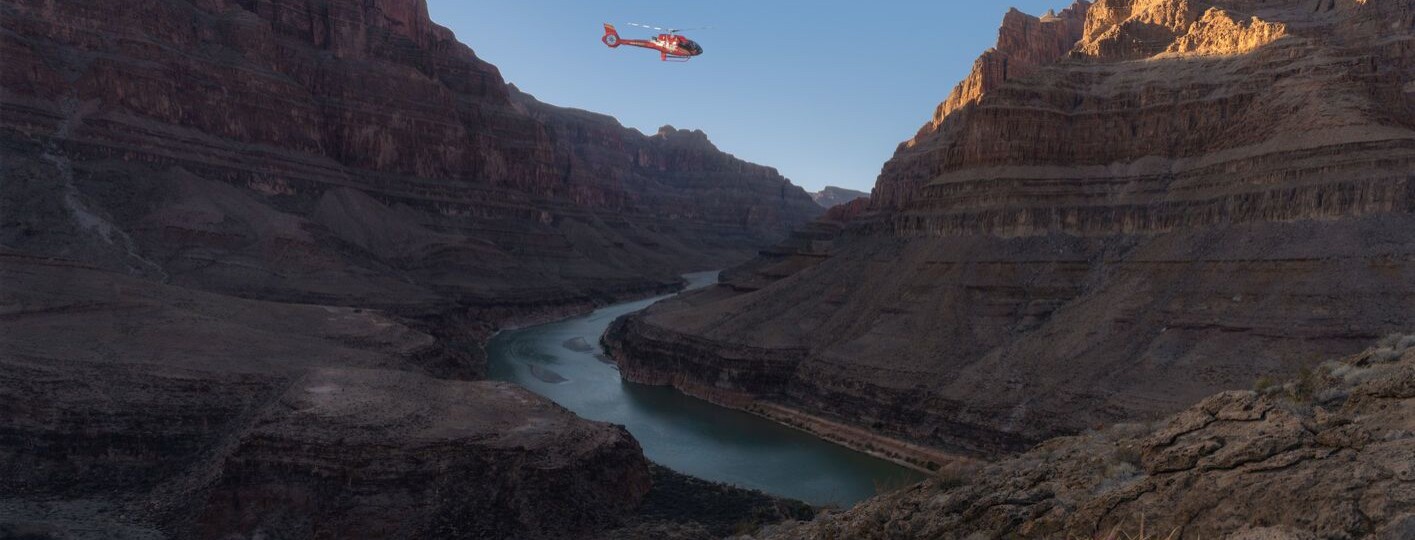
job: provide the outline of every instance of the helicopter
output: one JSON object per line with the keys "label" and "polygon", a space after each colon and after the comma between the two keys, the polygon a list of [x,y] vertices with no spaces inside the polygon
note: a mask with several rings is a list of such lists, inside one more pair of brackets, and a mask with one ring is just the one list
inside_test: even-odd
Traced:
{"label": "helicopter", "polygon": [[651,49],[659,51],[662,61],[686,62],[695,56],[702,54],[703,50],[697,43],[678,33],[684,29],[667,29],[634,23],[628,25],[656,30],[661,32],[657,37],[650,39],[621,39],[614,26],[608,23],[604,23],[604,35],[601,42],[613,49],[621,45],[627,45]]}

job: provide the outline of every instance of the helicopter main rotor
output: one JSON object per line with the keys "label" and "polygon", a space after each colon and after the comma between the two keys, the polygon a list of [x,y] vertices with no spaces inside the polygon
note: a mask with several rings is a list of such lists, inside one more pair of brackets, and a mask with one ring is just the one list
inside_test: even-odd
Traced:
{"label": "helicopter main rotor", "polygon": [[629,23],[629,25],[658,31],[670,34],[677,34],[684,31],[710,29],[711,27],[678,28],[664,28],[656,26],[634,23]]}

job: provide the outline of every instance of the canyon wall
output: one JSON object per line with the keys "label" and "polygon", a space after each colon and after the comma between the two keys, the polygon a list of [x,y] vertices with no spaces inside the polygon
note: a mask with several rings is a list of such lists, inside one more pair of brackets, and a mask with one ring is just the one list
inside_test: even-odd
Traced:
{"label": "canyon wall", "polygon": [[413,309],[451,302],[473,309],[512,310],[535,304],[589,303],[675,286],[678,273],[744,259],[820,212],[806,193],[775,172],[719,152],[701,133],[671,130],[646,137],[609,117],[543,105],[503,83],[497,70],[428,19],[423,0],[338,1],[248,0],[141,1],[118,11],[109,2],[28,0],[4,4],[4,87],[0,132],[7,176],[5,245],[13,250],[97,261],[114,270],[153,276],[170,283],[258,298]]}
{"label": "canyon wall", "polygon": [[424,0],[5,0],[0,12],[0,383],[0,537],[118,530],[135,537],[587,537],[632,517],[650,488],[648,462],[624,429],[585,421],[525,391],[485,382],[481,342],[492,330],[580,313],[614,300],[676,290],[684,273],[740,262],[824,211],[775,170],[723,154],[700,132],[667,128],[648,136],[601,115],[542,104],[504,82],[498,71],[429,19]]}
{"label": "canyon wall", "polygon": [[1249,387],[1260,377],[1292,373],[1323,358],[1351,353],[1378,336],[1415,325],[1415,86],[1415,2],[1102,0],[1041,18],[1008,12],[996,47],[984,53],[969,76],[883,168],[867,208],[843,209],[751,262],[725,273],[723,285],[680,297],[618,324],[606,341],[629,379],[668,384],[754,411],[788,409],[965,455],[1021,450],[1047,437],[1174,412],[1218,390]]}
{"label": "canyon wall", "polygon": [[0,537],[68,538],[99,530],[131,538],[320,537],[443,537],[522,538],[580,536],[628,520],[649,489],[650,465],[623,427],[586,421],[530,392],[504,383],[464,380],[473,370],[469,353],[374,310],[240,299],[119,275],[83,263],[0,253],[0,408]]}

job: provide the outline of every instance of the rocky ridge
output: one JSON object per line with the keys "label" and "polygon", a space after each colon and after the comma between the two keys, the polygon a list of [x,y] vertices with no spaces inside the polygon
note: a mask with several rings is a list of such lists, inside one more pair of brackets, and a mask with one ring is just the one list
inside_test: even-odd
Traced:
{"label": "rocky ridge", "polygon": [[1160,538],[1310,538],[1408,538],[1415,533],[1415,486],[1410,456],[1415,454],[1415,336],[1394,335],[1384,344],[1338,362],[1328,362],[1285,384],[1265,382],[1255,391],[1223,391],[1155,424],[1122,424],[1096,432],[1050,440],[1025,453],[960,475],[941,477],[866,501],[846,511],[824,515],[811,522],[777,526],[756,537],[764,539],[883,538],[1117,538],[1145,531]]}
{"label": "rocky ridge", "polygon": [[1349,354],[1376,337],[1415,324],[1415,242],[1415,177],[1415,6],[1412,2],[1104,0],[1041,18],[1010,11],[992,48],[926,125],[885,165],[866,207],[812,225],[755,260],[724,274],[723,284],[660,304],[617,325],[605,339],[629,379],[676,386],[737,407],[783,409],[848,425],[907,443],[967,456],[1019,451],[1047,438],[1123,421],[1158,418],[1223,389],[1247,387],[1259,377],[1292,373],[1323,358]]}

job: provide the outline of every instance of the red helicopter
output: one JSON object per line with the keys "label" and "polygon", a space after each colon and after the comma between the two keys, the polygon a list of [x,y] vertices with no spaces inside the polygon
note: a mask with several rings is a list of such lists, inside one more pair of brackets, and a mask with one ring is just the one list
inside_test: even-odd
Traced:
{"label": "red helicopter", "polygon": [[686,37],[678,34],[682,29],[667,29],[633,23],[628,23],[632,26],[647,28],[662,32],[656,38],[639,40],[635,39],[621,39],[613,25],[605,22],[604,27],[605,33],[601,40],[612,49],[621,45],[627,45],[651,49],[659,51],[662,61],[670,61],[685,62],[696,56],[702,54],[703,50],[697,43]]}

